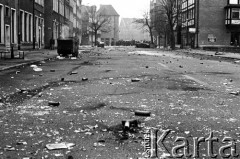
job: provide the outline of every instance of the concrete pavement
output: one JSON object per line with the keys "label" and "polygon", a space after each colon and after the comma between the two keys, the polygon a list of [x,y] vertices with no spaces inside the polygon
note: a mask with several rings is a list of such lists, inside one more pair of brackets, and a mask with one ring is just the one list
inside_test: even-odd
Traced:
{"label": "concrete pavement", "polygon": [[0,59],[0,71],[1,71],[17,67],[29,64],[35,63],[41,61],[50,59],[55,57],[59,54],[57,54],[57,50],[52,50],[43,49],[39,50],[35,50],[25,51],[25,55],[24,59],[19,59],[21,58],[16,57],[17,53],[15,52],[15,58],[13,59],[10,58],[10,54],[9,56],[8,54],[6,59]]}

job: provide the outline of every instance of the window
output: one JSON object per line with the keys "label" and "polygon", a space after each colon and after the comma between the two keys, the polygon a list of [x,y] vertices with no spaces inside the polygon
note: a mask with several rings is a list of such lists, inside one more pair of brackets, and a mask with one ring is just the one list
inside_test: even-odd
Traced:
{"label": "window", "polygon": [[229,0],[229,4],[238,4],[238,0]]}
{"label": "window", "polygon": [[32,42],[32,33],[33,27],[32,14],[29,14],[29,41]]}
{"label": "window", "polygon": [[16,10],[12,9],[11,12],[11,31],[12,39],[12,43],[16,43],[17,40],[15,39],[17,38],[16,33],[17,28],[16,25],[17,27],[16,20]]}
{"label": "window", "polygon": [[60,0],[59,12],[63,17],[64,15],[64,1],[62,0]]}
{"label": "window", "polygon": [[10,16],[10,11],[9,7],[6,6],[5,9],[5,16],[8,17]]}
{"label": "window", "polygon": [[28,41],[28,31],[27,33],[28,29],[28,13],[25,13],[24,16],[24,37],[25,41]]}
{"label": "window", "polygon": [[65,6],[65,17],[70,20],[70,11],[68,6]]}
{"label": "window", "polygon": [[53,10],[58,13],[58,6],[59,8],[58,3],[59,5],[58,1],[60,0],[53,0]]}
{"label": "window", "polygon": [[0,43],[4,43],[4,10],[2,5],[0,5]]}
{"label": "window", "polygon": [[240,9],[234,8],[232,10],[232,19],[240,19]]}
{"label": "window", "polygon": [[22,11],[20,11],[20,29],[21,37],[21,41],[24,41],[25,37],[24,39],[24,28],[25,30],[24,23],[25,25],[24,16],[24,12]]}

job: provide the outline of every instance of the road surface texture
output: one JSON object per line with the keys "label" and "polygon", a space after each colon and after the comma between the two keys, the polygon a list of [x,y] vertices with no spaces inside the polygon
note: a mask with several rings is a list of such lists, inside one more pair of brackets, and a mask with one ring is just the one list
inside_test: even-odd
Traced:
{"label": "road surface texture", "polygon": [[[19,159],[33,159],[71,158],[78,159],[82,158],[99,159],[135,159],[144,157],[144,133],[147,128],[155,128],[159,130],[159,137],[163,131],[170,128],[171,132],[164,141],[165,148],[160,145],[157,153],[159,158],[165,158],[167,153],[171,154],[174,146],[189,142],[189,153],[193,154],[196,149],[196,137],[205,137],[206,141],[199,145],[199,158],[209,158],[207,137],[208,139],[211,133],[220,140],[214,142],[212,155],[217,154],[216,158],[220,158],[225,155],[233,153],[234,143],[236,148],[236,153],[240,153],[239,137],[240,123],[239,95],[240,87],[240,66],[233,61],[208,57],[194,57],[176,52],[145,49],[136,49],[132,47],[114,47],[112,48],[97,48],[88,53],[83,53],[79,59],[60,58],[40,62],[35,66],[26,66],[0,72],[0,90],[1,94],[0,111],[0,159]],[[151,111],[151,116],[147,117],[134,115],[137,110]],[[231,144],[230,140],[222,143],[223,137],[230,137],[235,142],[229,147],[222,151],[221,147]],[[137,121],[137,125],[127,126],[121,122],[128,119]],[[62,143],[61,148],[51,149],[48,144]],[[180,147],[175,155],[183,154],[184,148]],[[184,140],[175,141],[178,137],[184,137]]]}

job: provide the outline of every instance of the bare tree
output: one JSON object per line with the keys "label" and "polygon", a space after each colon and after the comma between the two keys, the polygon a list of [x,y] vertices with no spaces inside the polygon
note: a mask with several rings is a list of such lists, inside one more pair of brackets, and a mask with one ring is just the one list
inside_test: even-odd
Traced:
{"label": "bare tree", "polygon": [[138,29],[141,29],[145,31],[149,32],[151,40],[151,44],[153,44],[153,27],[151,23],[150,18],[149,12],[145,12],[143,15],[143,18],[139,18],[133,21],[133,23],[138,24],[139,24],[140,28]]}
{"label": "bare tree", "polygon": [[89,27],[92,33],[92,41],[93,39],[93,33],[95,37],[95,47],[97,44],[97,37],[99,32],[103,32],[106,33],[111,31],[111,18],[108,16],[102,14],[96,11],[96,8],[92,7],[91,8],[89,12]]}
{"label": "bare tree", "polygon": [[[160,39],[163,37],[165,37],[165,38],[166,39],[166,36],[167,34],[165,33],[169,32],[168,29],[167,21],[166,17],[162,12],[160,9],[157,8],[153,11],[155,12],[154,17],[151,17],[152,27],[153,25],[153,30],[157,33],[158,37],[159,45],[160,47]],[[165,40],[165,44],[166,46],[166,41],[167,40]],[[155,7],[160,7],[158,6],[157,6]]]}
{"label": "bare tree", "polygon": [[162,8],[162,11],[163,13],[166,17],[168,25],[169,32],[170,36],[170,41],[171,47],[174,51],[175,47],[175,43],[174,28],[176,26],[178,19],[177,17],[178,15],[177,3],[175,3],[179,0],[161,0],[159,1]]}

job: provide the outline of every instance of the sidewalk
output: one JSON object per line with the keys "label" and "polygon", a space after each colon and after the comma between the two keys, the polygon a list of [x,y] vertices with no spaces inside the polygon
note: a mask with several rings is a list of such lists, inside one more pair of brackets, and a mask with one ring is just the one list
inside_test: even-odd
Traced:
{"label": "sidewalk", "polygon": [[192,49],[178,49],[180,50],[176,50],[176,52],[187,53],[196,54],[200,55],[199,54],[210,56],[222,57],[231,59],[236,60],[240,60],[240,53],[236,53],[224,52],[220,52],[216,53],[216,51],[208,51],[204,50]]}
{"label": "sidewalk", "polygon": [[[0,59],[0,71],[1,71],[17,67],[25,65],[34,63],[40,61],[41,61],[53,58],[57,56],[57,50],[52,50],[43,49],[39,50],[35,50],[25,51],[25,57],[24,59],[20,59],[17,57],[13,59],[10,58],[10,55],[8,55],[6,59]],[[17,55],[16,51],[14,52],[15,56]]]}

